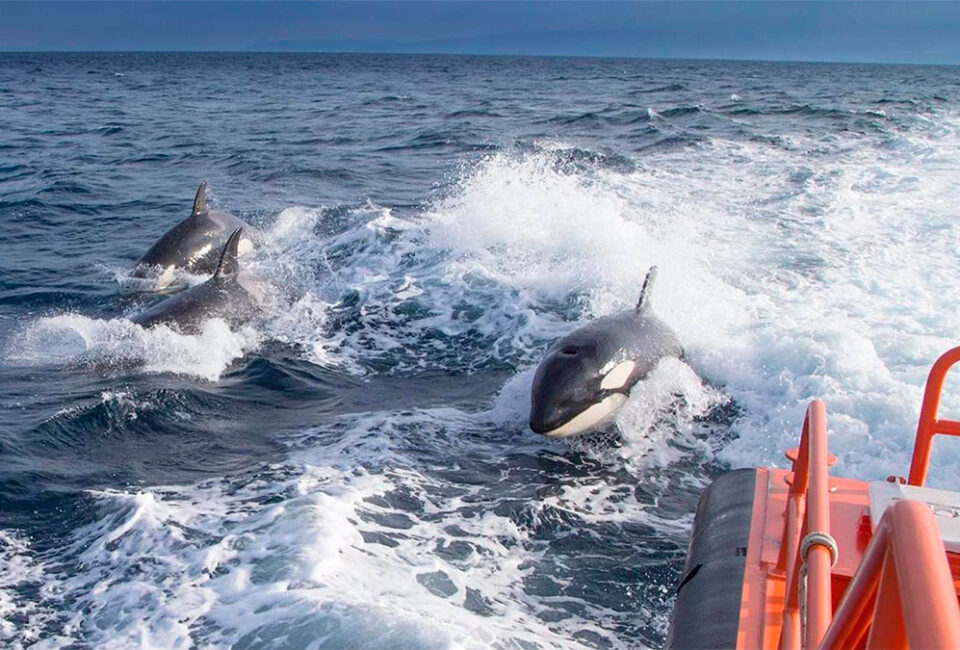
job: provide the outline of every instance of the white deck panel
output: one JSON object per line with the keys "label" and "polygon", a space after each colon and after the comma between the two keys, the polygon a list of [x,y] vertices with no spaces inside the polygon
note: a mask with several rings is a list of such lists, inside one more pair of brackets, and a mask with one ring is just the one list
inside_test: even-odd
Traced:
{"label": "white deck panel", "polygon": [[924,502],[929,505],[937,521],[946,550],[953,553],[960,553],[960,493],[944,490],[881,481],[869,482],[868,490],[870,505],[871,526],[875,530],[887,508],[895,502],[906,499]]}

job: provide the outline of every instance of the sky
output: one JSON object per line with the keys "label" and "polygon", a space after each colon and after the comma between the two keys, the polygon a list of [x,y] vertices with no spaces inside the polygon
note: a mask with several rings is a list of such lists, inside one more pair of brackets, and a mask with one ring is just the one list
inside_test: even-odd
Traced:
{"label": "sky", "polygon": [[173,0],[130,0],[0,1],[0,51],[302,51],[501,54],[906,63],[960,64],[960,2],[837,0],[670,1],[448,0],[392,2],[357,0],[301,2],[251,0],[242,2],[184,2]]}

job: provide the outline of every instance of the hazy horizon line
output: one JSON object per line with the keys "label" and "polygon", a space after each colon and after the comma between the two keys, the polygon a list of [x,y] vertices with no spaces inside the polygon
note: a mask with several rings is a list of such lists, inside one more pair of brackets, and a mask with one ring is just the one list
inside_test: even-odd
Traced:
{"label": "hazy horizon line", "polygon": [[610,60],[667,61],[758,63],[859,65],[933,67],[960,67],[960,63],[934,63],[928,62],[819,59],[781,59],[718,57],[695,57],[589,54],[562,54],[463,52],[370,50],[328,50],[266,49],[248,48],[244,49],[193,50],[187,49],[0,49],[1,55],[14,54],[193,54],[204,55],[227,54],[259,55],[357,55],[412,56],[514,58],[585,59]]}

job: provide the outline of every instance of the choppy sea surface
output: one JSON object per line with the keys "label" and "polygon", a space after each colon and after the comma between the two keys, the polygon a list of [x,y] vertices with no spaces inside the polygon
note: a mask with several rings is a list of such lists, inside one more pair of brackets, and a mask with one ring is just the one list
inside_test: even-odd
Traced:
{"label": "choppy sea surface", "polygon": [[[795,443],[807,399],[825,399],[837,474],[873,478],[906,473],[923,381],[933,359],[960,339],[960,68],[940,67],[371,55],[0,54],[0,645],[14,648],[637,647],[662,645],[699,491],[729,467],[784,463],[782,451]],[[577,440],[547,440],[526,429],[530,379],[539,357],[554,339],[583,323],[634,304],[646,269],[660,265],[653,306],[684,342],[686,358],[664,362],[637,387],[613,427]],[[246,265],[270,287],[276,309],[236,332],[214,319],[196,337],[136,327],[124,318],[163,297],[140,291],[128,275],[132,263],[169,227],[186,216],[199,181],[209,180],[213,204],[260,227],[265,241]],[[933,483],[960,489],[960,446],[936,445]],[[960,384],[953,382],[943,409],[960,413]]]}

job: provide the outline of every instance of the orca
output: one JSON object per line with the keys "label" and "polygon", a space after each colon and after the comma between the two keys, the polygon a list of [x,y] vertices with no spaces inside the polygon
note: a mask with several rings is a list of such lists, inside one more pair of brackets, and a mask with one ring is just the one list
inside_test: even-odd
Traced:
{"label": "orca", "polygon": [[233,328],[255,316],[264,307],[263,291],[250,275],[239,268],[238,249],[243,229],[236,229],[229,238],[223,248],[213,276],[203,283],[168,298],[132,317],[131,321],[146,328],[162,324],[169,325],[186,334],[195,334],[201,330],[205,321],[212,318],[222,318]]}
{"label": "orca", "polygon": [[[174,271],[181,270],[197,275],[213,273],[217,267],[221,251],[231,233],[240,228],[251,234],[256,232],[239,218],[227,213],[209,210],[206,198],[207,182],[203,181],[198,188],[190,217],[170,229],[140,258],[131,274],[135,278],[159,278],[159,288],[171,284]],[[256,240],[249,235],[241,240],[239,250],[242,255],[253,249]]]}
{"label": "orca", "polygon": [[644,377],[665,357],[682,358],[683,348],[671,329],[652,313],[650,295],[658,267],[651,267],[646,276],[638,303],[634,309],[599,318],[561,338],[546,353],[535,372],[532,384],[529,424],[532,431],[550,437],[568,437],[597,427],[607,422],[626,401],[633,386]]}

